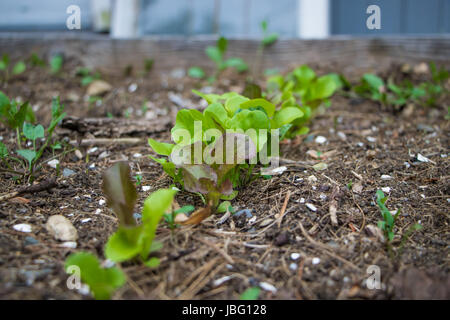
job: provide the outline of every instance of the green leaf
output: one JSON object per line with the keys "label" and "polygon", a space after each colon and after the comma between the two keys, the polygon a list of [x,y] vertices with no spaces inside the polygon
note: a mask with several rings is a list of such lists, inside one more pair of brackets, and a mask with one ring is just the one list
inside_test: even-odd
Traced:
{"label": "green leaf", "polygon": [[55,74],[59,72],[63,64],[63,57],[60,55],[56,55],[52,57],[50,61],[50,65],[51,73]]}
{"label": "green leaf", "polygon": [[225,66],[227,67],[231,67],[235,68],[238,72],[243,72],[247,70],[248,70],[248,65],[240,58],[230,58],[225,61]]}
{"label": "green leaf", "polygon": [[308,100],[313,100],[324,99],[330,97],[336,90],[337,89],[335,81],[333,77],[328,75],[320,77],[312,84],[310,95]]}
{"label": "green leaf", "polygon": [[229,119],[228,114],[223,105],[217,102],[211,104],[205,109],[203,113],[205,117],[210,119],[214,121],[220,125],[223,129],[227,129],[226,124]]}
{"label": "green leaf", "polygon": [[163,169],[171,178],[175,179],[176,175],[176,167],[174,163],[170,162],[169,162],[165,159],[160,158],[160,159],[150,156],[149,157],[149,158],[158,163],[162,165]]}
{"label": "green leaf", "polygon": [[34,150],[29,150],[23,149],[21,150],[17,150],[17,153],[28,161],[30,165],[30,167],[33,161],[36,157],[37,154],[36,153]]}
{"label": "green leaf", "polygon": [[236,95],[226,100],[225,105],[225,109],[226,109],[229,116],[233,116],[240,107],[242,103],[246,102],[250,100],[246,97],[240,95]]}
{"label": "green leaf", "polygon": [[126,278],[123,272],[119,269],[115,267],[105,269],[100,267],[100,264],[96,257],[90,253],[82,252],[72,254],[66,259],[65,266],[66,272],[70,272],[73,265],[74,266],[79,266],[81,281],[88,285],[95,298],[101,300],[110,298],[114,291],[124,285],[126,281]]}
{"label": "green leaf", "polygon": [[18,61],[14,66],[12,72],[13,75],[17,75],[22,73],[26,70],[26,66],[24,62],[22,61]]}
{"label": "green leaf", "polygon": [[0,140],[0,159],[2,159],[6,158],[9,154],[8,155],[8,150],[5,144],[3,144]]}
{"label": "green leaf", "polygon": [[295,77],[300,88],[304,87],[313,80],[316,76],[315,72],[310,68],[306,65],[302,65],[294,70],[291,74]]}
{"label": "green leaf", "polygon": [[200,79],[204,78],[205,77],[205,73],[203,69],[199,67],[192,67],[188,69],[188,75],[193,78]]}
{"label": "green leaf", "polygon": [[102,189],[107,201],[107,205],[112,209],[119,219],[120,225],[123,226],[134,226],[136,223],[133,215],[133,211],[137,197],[137,193],[134,185],[130,177],[130,166],[125,162],[119,162],[104,172],[103,177]]}
{"label": "green leaf", "polygon": [[153,257],[151,258],[147,261],[144,263],[147,267],[152,268],[158,267],[160,264],[160,259],[156,257]]}
{"label": "green leaf", "polygon": [[205,52],[210,59],[218,65],[220,65],[222,64],[223,56],[221,51],[216,47],[208,46],[205,50]]}
{"label": "green leaf", "polygon": [[35,141],[36,139],[40,138],[44,138],[44,128],[43,126],[39,124],[35,126],[32,126],[34,125],[28,123],[24,123],[23,128],[23,133],[27,139]]}
{"label": "green leaf", "polygon": [[285,107],[275,112],[275,114],[272,121],[273,124],[272,129],[280,128],[281,127],[285,125],[289,124],[296,119],[303,117],[303,113],[299,108],[295,107]]}
{"label": "green leaf", "polygon": [[268,101],[262,98],[258,98],[260,99],[253,99],[243,103],[240,106],[241,109],[247,109],[251,108],[262,107],[266,112],[269,117],[273,117],[275,110],[275,105]]}
{"label": "green leaf", "polygon": [[107,242],[105,246],[105,254],[108,259],[115,262],[120,262],[128,260],[136,256],[142,252],[144,244],[144,235],[143,228],[145,228],[141,225],[134,227],[129,228],[127,227],[120,227],[115,233],[111,235]]}
{"label": "green leaf", "polygon": [[157,153],[161,155],[169,156],[171,153],[174,146],[173,144],[165,143],[156,141],[156,140],[149,138],[148,141],[149,144],[152,149]]}
{"label": "green leaf", "polygon": [[262,43],[265,46],[269,46],[276,42],[278,39],[279,35],[277,33],[273,33],[269,35],[268,35],[263,38]]}
{"label": "green leaf", "polygon": [[232,206],[231,205],[230,201],[224,201],[222,202],[221,202],[217,209],[218,214],[219,213],[223,213],[227,211],[232,211],[228,209]]}
{"label": "green leaf", "polygon": [[145,234],[143,246],[141,253],[142,258],[145,260],[150,252],[151,245],[155,235],[158,224],[164,214],[170,207],[172,203],[174,197],[177,191],[172,189],[159,189],[153,193],[145,200],[143,209],[142,214],[142,220]]}
{"label": "green leaf", "polygon": [[243,96],[248,97],[246,98],[253,99],[262,98],[262,90],[260,86],[254,83],[247,83],[245,87],[243,92]]}
{"label": "green leaf", "polygon": [[241,300],[257,300],[259,296],[261,289],[258,287],[252,287],[247,289],[241,294],[240,299]]}
{"label": "green leaf", "polygon": [[220,37],[217,42],[217,47],[223,55],[226,52],[228,44],[228,40],[224,37]]}
{"label": "green leaf", "polygon": [[196,209],[195,208],[195,207],[191,205],[187,205],[182,207],[181,208],[176,210],[173,212],[175,215],[180,213],[184,213],[186,214],[191,212]]}
{"label": "green leaf", "polygon": [[363,81],[369,85],[372,89],[373,90],[379,91],[380,89],[380,88],[384,86],[384,81],[380,78],[377,76],[373,74],[368,74],[368,73],[363,75]]}
{"label": "green leaf", "polygon": [[[172,139],[175,143],[181,145],[179,146],[189,145],[194,142],[198,141],[202,139],[203,132],[196,132],[194,130],[195,121],[201,121],[203,131],[207,130],[209,128],[204,121],[204,116],[200,111],[193,109],[182,109],[177,113],[175,126],[171,130],[172,135]],[[186,141],[182,138],[185,136],[181,129],[187,130],[190,135],[191,140]]]}

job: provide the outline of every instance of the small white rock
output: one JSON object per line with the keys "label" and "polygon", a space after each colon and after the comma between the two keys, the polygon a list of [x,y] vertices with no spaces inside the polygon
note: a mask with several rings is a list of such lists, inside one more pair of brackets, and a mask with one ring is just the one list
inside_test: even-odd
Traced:
{"label": "small white rock", "polygon": [[102,210],[100,209],[96,209],[95,214],[100,214]]}
{"label": "small white rock", "polygon": [[135,158],[139,158],[142,157],[142,154],[140,153],[137,153],[133,154],[134,159]]}
{"label": "small white rock", "polygon": [[271,293],[276,293],[277,291],[277,289],[272,285],[266,282],[260,282],[260,284],[259,284],[262,289],[268,291],[273,292]]}
{"label": "small white rock", "polygon": [[322,193],[319,195],[319,198],[322,200],[326,200],[327,199],[327,195],[326,195]]}
{"label": "small white rock", "polygon": [[289,266],[290,270],[295,271],[297,270],[298,266],[296,263],[291,263]]}
{"label": "small white rock", "polygon": [[312,175],[307,178],[307,179],[309,183],[314,183],[318,181],[318,179],[313,175]]}
{"label": "small white rock", "polygon": [[390,187],[382,187],[381,190],[385,193],[390,193],[391,189]]}
{"label": "small white rock", "polygon": [[139,86],[135,83],[133,83],[129,85],[128,90],[131,94],[132,93],[136,91],[138,87]]}
{"label": "small white rock", "polygon": [[327,140],[327,138],[323,136],[318,136],[315,138],[315,142],[319,144],[322,144],[326,142]]}
{"label": "small white rock", "polygon": [[87,152],[89,154],[96,152],[98,149],[98,147],[92,147],[94,148],[90,148]]}
{"label": "small white rock", "polygon": [[83,156],[80,150],[76,149],[78,150],[74,150],[76,151],[74,152],[76,157],[81,160],[83,157]]}
{"label": "small white rock", "polygon": [[319,259],[321,258],[315,257],[312,259],[312,264],[315,265],[319,264],[321,260]]}
{"label": "small white rock", "polygon": [[59,246],[63,247],[75,249],[77,248],[77,243],[73,241],[67,241],[63,243]]}
{"label": "small white rock", "polygon": [[78,236],[77,231],[73,225],[68,219],[61,215],[53,215],[47,220],[46,227],[48,231],[55,239],[63,241],[73,241],[77,240]]}
{"label": "small white rock", "polygon": [[213,286],[217,287],[218,286],[219,286],[225,282],[233,278],[232,276],[226,276],[222,277],[213,281]]}
{"label": "small white rock", "polygon": [[411,165],[407,162],[405,160],[404,164],[407,169],[411,167]]}
{"label": "small white rock", "polygon": [[82,223],[86,223],[91,221],[93,219],[89,218],[84,218],[86,219],[82,219],[81,222]]}
{"label": "small white rock", "polygon": [[389,175],[382,175],[381,178],[383,180],[390,180],[393,178]]}
{"label": "small white rock", "polygon": [[347,136],[346,135],[344,132],[339,131],[338,133],[337,131],[337,135],[342,141],[346,141],[347,140]]}
{"label": "small white rock", "polygon": [[59,164],[59,160],[55,159],[52,160],[46,163],[50,166],[50,167],[56,169],[57,165]]}
{"label": "small white rock", "polygon": [[299,259],[301,255],[300,253],[291,253],[291,254],[290,256],[293,261],[294,259],[294,261]]}
{"label": "small white rock", "polygon": [[376,142],[377,139],[373,137],[369,136],[366,138],[369,142],[373,143]]}
{"label": "small white rock", "polygon": [[254,216],[248,221],[249,226],[250,225],[254,224],[257,218],[258,217]]}
{"label": "small white rock", "polygon": [[99,202],[100,207],[101,206],[105,204],[107,202],[103,199],[100,199]]}
{"label": "small white rock", "polygon": [[142,186],[142,191],[146,192],[150,190],[152,188],[149,186]]}
{"label": "small white rock", "polygon": [[314,212],[318,211],[317,210],[317,209],[314,205],[310,203],[306,203],[306,205],[308,208],[309,209]]}
{"label": "small white rock", "polygon": [[419,153],[417,155],[417,160],[421,162],[425,162],[426,163],[431,161],[426,157],[422,155]]}
{"label": "small white rock", "polygon": [[31,225],[27,224],[17,224],[13,226],[13,229],[20,232],[29,233],[33,230],[32,229]]}

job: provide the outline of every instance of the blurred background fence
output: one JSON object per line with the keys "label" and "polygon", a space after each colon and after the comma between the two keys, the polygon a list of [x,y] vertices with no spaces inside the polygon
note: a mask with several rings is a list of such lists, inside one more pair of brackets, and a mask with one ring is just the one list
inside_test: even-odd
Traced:
{"label": "blurred background fence", "polygon": [[[0,31],[66,31],[67,7],[71,5],[78,5],[81,9],[81,31],[111,31],[113,36],[124,37],[134,37],[146,35],[171,35],[186,36],[220,34],[233,38],[252,38],[261,36],[260,21],[268,21],[270,31],[277,32],[283,38],[325,38],[331,35],[374,35],[379,36],[391,34],[435,34],[450,33],[450,0],[444,0],[38,0],[0,0]],[[374,4],[381,8],[381,30],[370,30],[366,27],[367,7]]]}

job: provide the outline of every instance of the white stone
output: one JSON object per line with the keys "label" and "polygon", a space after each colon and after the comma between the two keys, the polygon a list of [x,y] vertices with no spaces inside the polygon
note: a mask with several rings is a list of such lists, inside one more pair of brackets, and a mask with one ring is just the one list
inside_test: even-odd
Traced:
{"label": "white stone", "polygon": [[150,190],[152,188],[149,186],[142,186],[142,191],[146,192]]}
{"label": "white stone", "polygon": [[300,253],[291,253],[291,254],[290,256],[293,261],[294,259],[294,261],[299,259],[301,255]]}
{"label": "white stone", "polygon": [[309,209],[314,212],[318,211],[317,210],[317,209],[314,205],[310,203],[306,203],[306,205],[308,208]]}
{"label": "white stone", "polygon": [[273,286],[273,285],[266,282],[260,282],[260,284],[259,284],[262,289],[268,291],[273,292],[271,293],[276,293],[277,291],[276,287]]}
{"label": "white stone", "polygon": [[390,193],[391,189],[390,187],[384,187],[380,189],[385,193]]}
{"label": "white stone", "polygon": [[321,258],[315,257],[312,259],[312,264],[315,265],[319,264],[321,260],[319,259]]}
{"label": "white stone", "polygon": [[74,241],[67,241],[63,243],[59,246],[63,247],[70,248],[74,249],[77,248],[77,243]]}
{"label": "white stone", "polygon": [[78,239],[77,231],[73,225],[68,219],[61,215],[52,215],[48,220],[46,224],[46,229],[55,239],[63,241],[74,241]]}
{"label": "white stone", "polygon": [[17,224],[13,226],[13,229],[20,232],[29,233],[33,230],[32,229],[31,225],[27,224]]}
{"label": "white stone", "polygon": [[318,136],[315,138],[315,142],[319,144],[322,144],[326,142],[327,140],[327,138],[323,136]]}
{"label": "white stone", "polygon": [[393,178],[389,175],[382,175],[381,178],[383,180],[390,180]]}
{"label": "white stone", "polygon": [[47,162],[48,165],[52,168],[56,169],[57,165],[59,164],[59,160],[55,159],[52,160]]}

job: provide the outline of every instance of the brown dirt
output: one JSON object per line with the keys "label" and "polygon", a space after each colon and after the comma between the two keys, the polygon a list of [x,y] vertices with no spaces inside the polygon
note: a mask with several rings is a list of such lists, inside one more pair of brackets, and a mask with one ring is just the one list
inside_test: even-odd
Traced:
{"label": "brown dirt", "polygon": [[[240,191],[232,206],[238,210],[249,209],[256,220],[253,224],[243,215],[231,218],[221,225],[216,224],[220,216],[212,216],[198,226],[181,228],[172,233],[164,223],[159,228],[157,238],[165,244],[159,254],[163,264],[152,270],[140,264],[125,263],[121,266],[128,276],[128,283],[115,293],[114,299],[237,299],[246,288],[266,282],[276,287],[278,292],[262,291],[262,299],[358,299],[449,298],[449,164],[449,121],[444,119],[446,108],[428,109],[416,108],[411,115],[393,114],[375,103],[336,95],[328,111],[314,119],[309,136],[282,144],[283,158],[293,160],[283,174],[269,179],[258,178]],[[61,167],[76,171],[71,177],[58,176],[56,188],[0,203],[0,297],[4,299],[85,299],[89,297],[67,288],[63,261],[72,252],[87,250],[103,258],[103,246],[117,225],[113,212],[98,203],[103,198],[101,188],[101,173],[117,160],[128,159],[135,174],[141,171],[143,178],[142,185],[151,187],[151,191],[172,184],[159,166],[146,158],[151,152],[144,139],[139,145],[101,145],[85,159],[89,147],[79,148],[84,157],[81,161],[72,152],[60,158]],[[170,98],[171,92],[200,106],[200,100],[190,93],[191,89],[206,86],[185,77],[175,78],[170,73],[158,75],[151,72],[145,76],[103,75],[103,79],[111,83],[114,89],[105,96],[100,107],[85,101],[85,89],[74,75],[76,61],[69,61],[62,76],[53,76],[37,68],[27,71],[0,88],[8,96],[30,101],[33,106],[39,105],[38,118],[45,123],[49,121],[51,96],[60,95],[69,115],[83,117],[104,117],[108,112],[121,118],[130,106],[130,118],[143,118],[139,112],[143,103],[149,101],[149,110],[159,117],[174,117],[178,108]],[[368,225],[376,225],[381,216],[374,200],[375,191],[383,187],[390,187],[388,209],[402,208],[396,227],[395,247],[400,243],[400,235],[417,221],[424,227],[406,242],[402,255],[391,260],[384,244],[365,230]],[[61,247],[59,242],[49,235],[44,226],[49,216],[62,213],[74,224],[79,234],[78,246],[75,250]],[[213,92],[242,91],[246,78],[232,73],[223,75]],[[369,265],[378,265],[381,270],[382,289],[369,291],[364,283]],[[321,161],[306,155],[312,149],[323,152],[334,151],[325,161],[329,169],[316,173],[310,166]],[[25,183],[12,180],[12,174],[0,173],[2,193],[15,191]],[[199,197],[180,191],[176,198],[179,203],[201,205]],[[36,175],[37,182],[56,175],[56,171],[45,165]],[[14,134],[0,126],[0,135],[11,150],[14,146]],[[77,140],[81,134],[65,129],[57,129],[59,139]],[[281,225],[260,226],[279,214],[287,200]],[[332,224],[328,210],[333,199],[337,205],[338,226]],[[25,222],[33,227],[31,234],[14,231],[13,225]],[[138,213],[148,193],[139,188]],[[151,137],[169,141],[169,130]],[[313,138],[319,135],[326,137],[326,144],[317,144]],[[428,163],[416,161],[418,152],[430,159]],[[226,276],[232,277],[216,287],[213,281]],[[137,90],[131,93],[127,90],[132,83],[137,83]],[[316,213],[307,208],[305,203],[315,204]],[[291,253],[300,253],[300,259],[292,261]],[[99,160],[99,155],[106,150],[111,154]],[[344,132],[347,138],[343,141],[336,132]],[[391,180],[381,180],[381,175],[391,175]],[[313,66],[324,71],[334,71],[322,66]],[[313,175],[318,181],[310,182],[307,178]],[[423,285],[412,285],[418,278]],[[47,159],[53,155],[49,152],[43,156]]]}

